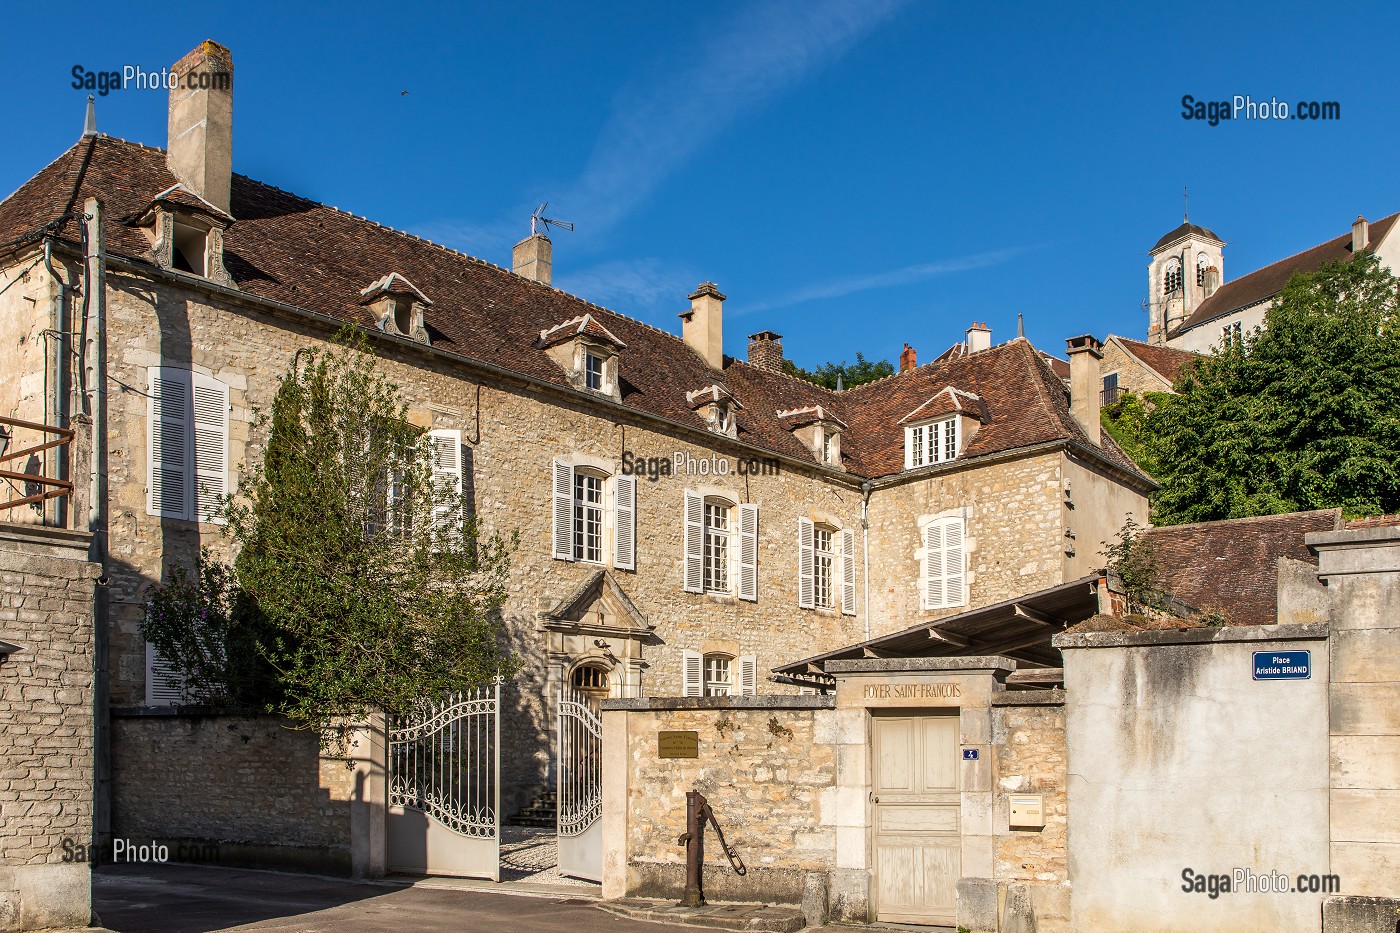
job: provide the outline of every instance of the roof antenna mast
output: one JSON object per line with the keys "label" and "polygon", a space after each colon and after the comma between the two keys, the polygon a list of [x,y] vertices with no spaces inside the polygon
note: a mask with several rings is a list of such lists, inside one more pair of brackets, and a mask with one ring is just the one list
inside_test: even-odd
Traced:
{"label": "roof antenna mast", "polygon": [[534,236],[543,233],[547,235],[548,228],[552,226],[571,232],[576,228],[572,222],[557,220],[545,217],[543,214],[549,202],[544,202],[535,209],[531,216],[531,235]]}

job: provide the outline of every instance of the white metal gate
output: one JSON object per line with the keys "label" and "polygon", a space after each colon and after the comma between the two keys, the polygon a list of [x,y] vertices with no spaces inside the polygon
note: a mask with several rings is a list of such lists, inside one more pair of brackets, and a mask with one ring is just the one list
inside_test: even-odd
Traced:
{"label": "white metal gate", "polygon": [[558,705],[557,810],[558,866],[562,874],[596,882],[601,882],[602,841],[601,822],[601,720],[584,695],[568,686],[562,686]]}
{"label": "white metal gate", "polygon": [[387,836],[389,870],[402,872],[500,879],[500,679],[491,685],[455,695],[439,703],[428,704],[410,716],[392,718],[388,724],[389,791]]}

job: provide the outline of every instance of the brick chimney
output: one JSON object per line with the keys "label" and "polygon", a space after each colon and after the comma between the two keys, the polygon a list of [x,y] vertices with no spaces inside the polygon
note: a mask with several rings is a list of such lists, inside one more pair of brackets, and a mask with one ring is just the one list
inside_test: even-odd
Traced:
{"label": "brick chimney", "polygon": [[683,340],[693,350],[714,370],[723,370],[722,333],[722,306],[726,298],[711,281],[700,284],[695,292],[689,296],[692,307],[679,315],[683,321]]}
{"label": "brick chimney", "polygon": [[749,336],[748,357],[749,364],[761,369],[772,372],[781,372],[783,360],[782,335],[769,331],[762,331]]}
{"label": "brick chimney", "polygon": [[513,247],[512,260],[512,270],[518,275],[548,285],[552,285],[552,243],[548,237],[539,233],[535,233],[519,242]]}
{"label": "brick chimney", "polygon": [[917,364],[916,359],[916,351],[906,342],[899,358],[899,371],[902,372],[915,368]]}
{"label": "brick chimney", "polygon": [[1101,445],[1101,431],[1099,393],[1102,383],[1099,362],[1103,356],[1101,342],[1090,334],[1067,339],[1070,368],[1071,414],[1095,445]]}
{"label": "brick chimney", "polygon": [[968,354],[984,351],[991,348],[991,329],[984,323],[975,323],[966,331]]}
{"label": "brick chimney", "polygon": [[1352,251],[1354,255],[1365,249],[1369,248],[1369,224],[1363,216],[1358,215],[1352,226]]}
{"label": "brick chimney", "polygon": [[225,212],[230,212],[232,105],[233,68],[230,50],[211,40],[207,40],[173,65],[174,80],[169,97],[167,167],[188,189]]}

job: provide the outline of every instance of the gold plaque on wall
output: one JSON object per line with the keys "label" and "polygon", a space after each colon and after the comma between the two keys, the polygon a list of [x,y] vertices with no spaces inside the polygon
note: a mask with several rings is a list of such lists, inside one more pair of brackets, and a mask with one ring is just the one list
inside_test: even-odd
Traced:
{"label": "gold plaque on wall", "polygon": [[698,731],[658,731],[658,756],[663,759],[690,758],[698,758]]}

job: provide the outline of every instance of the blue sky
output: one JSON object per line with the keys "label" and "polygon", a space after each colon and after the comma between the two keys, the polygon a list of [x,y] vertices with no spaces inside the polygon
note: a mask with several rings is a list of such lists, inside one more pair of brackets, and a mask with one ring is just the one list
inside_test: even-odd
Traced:
{"label": "blue sky", "polygon": [[[727,295],[725,350],[743,357],[748,333],[767,328],[784,334],[787,355],[804,366],[865,355],[893,360],[906,340],[927,360],[960,337],[972,321],[988,321],[998,342],[1013,335],[1018,311],[1036,344],[1059,354],[1074,333],[1144,335],[1147,249],[1182,218],[1182,188],[1189,185],[1191,218],[1224,238],[1227,280],[1347,230],[1357,212],[1374,219],[1400,209],[1400,176],[1389,168],[1400,138],[1393,50],[1400,6],[1345,10],[1293,5],[1197,5],[1169,15],[1145,5],[960,4],[891,0],[730,3],[400,3],[66,4],[59,20],[43,5],[12,9],[1,73],[13,101],[0,164],[0,187],[8,193],[73,142],[81,130],[85,94],[70,87],[75,63],[91,70],[166,66],[206,37],[231,47],[235,64],[234,170],[504,265],[539,201],[578,230],[554,235],[556,285],[674,332],[695,283],[713,279]],[[1181,117],[1183,94],[1209,101],[1235,96],[1340,102],[1339,122],[1194,122]],[[163,147],[166,135],[164,94],[130,88],[98,99],[101,131]]]}

